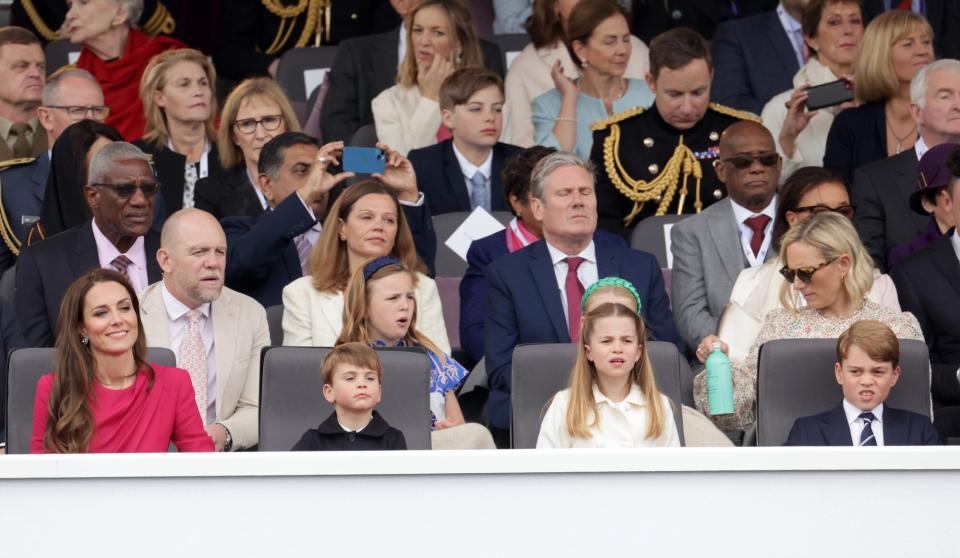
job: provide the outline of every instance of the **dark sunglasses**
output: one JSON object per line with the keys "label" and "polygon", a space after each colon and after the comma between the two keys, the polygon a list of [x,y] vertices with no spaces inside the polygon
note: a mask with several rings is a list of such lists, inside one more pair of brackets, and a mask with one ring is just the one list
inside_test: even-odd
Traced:
{"label": "dark sunglasses", "polygon": [[816,268],[809,268],[791,269],[786,266],[782,267],[779,271],[782,276],[790,283],[794,282],[795,278],[799,278],[803,283],[808,284],[812,281],[814,274],[818,271],[834,262],[837,258],[835,257],[818,265]]}
{"label": "dark sunglasses", "polygon": [[119,197],[123,199],[131,198],[138,187],[146,198],[154,197],[159,191],[161,184],[157,182],[142,182],[140,183],[124,183],[120,184],[98,183],[90,184],[96,187],[104,187],[110,189]]}
{"label": "dark sunglasses", "polygon": [[742,170],[747,169],[752,166],[755,161],[759,161],[764,167],[774,167],[780,160],[780,155],[774,152],[768,152],[755,155],[735,155],[719,161],[732,165],[735,169]]}
{"label": "dark sunglasses", "polygon": [[813,214],[817,214],[825,212],[835,212],[845,217],[851,221],[854,217],[856,206],[847,204],[834,208],[821,204],[798,207],[793,210],[795,212],[809,212]]}

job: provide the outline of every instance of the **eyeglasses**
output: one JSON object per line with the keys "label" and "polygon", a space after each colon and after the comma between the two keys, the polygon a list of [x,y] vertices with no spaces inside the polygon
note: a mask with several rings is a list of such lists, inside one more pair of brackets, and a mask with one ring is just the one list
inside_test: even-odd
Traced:
{"label": "eyeglasses", "polygon": [[786,266],[782,267],[779,271],[782,276],[790,283],[794,282],[795,278],[799,278],[803,283],[808,284],[812,281],[814,274],[818,271],[834,262],[837,258],[835,257],[818,265],[816,268],[809,268],[791,269]]}
{"label": "eyeglasses", "polygon": [[853,205],[848,204],[833,208],[823,204],[817,204],[817,205],[797,207],[792,211],[797,212],[809,212],[813,214],[817,214],[825,212],[835,212],[851,220],[853,219],[856,207]]}
{"label": "eyeglasses", "polygon": [[110,108],[102,105],[96,106],[71,106],[49,105],[43,105],[47,108],[64,110],[72,121],[79,121],[85,119],[89,113],[91,119],[102,121],[106,119],[110,112]]}
{"label": "eyeglasses", "polygon": [[111,190],[119,197],[123,199],[131,198],[138,187],[146,198],[154,197],[159,191],[161,184],[157,182],[139,182],[137,183],[123,183],[119,184],[99,183],[93,183],[92,186],[99,187],[104,187]]}
{"label": "eyeglasses", "polygon": [[752,166],[755,161],[759,161],[764,167],[773,167],[780,161],[780,157],[778,153],[772,152],[767,152],[754,155],[742,154],[744,155],[735,155],[719,161],[731,164],[735,169],[742,170],[746,169]]}
{"label": "eyeglasses", "polygon": [[266,131],[274,131],[278,129],[283,122],[283,115],[269,115],[259,119],[251,118],[237,120],[234,125],[240,133],[246,134],[250,134],[254,132],[258,124],[262,126]]}

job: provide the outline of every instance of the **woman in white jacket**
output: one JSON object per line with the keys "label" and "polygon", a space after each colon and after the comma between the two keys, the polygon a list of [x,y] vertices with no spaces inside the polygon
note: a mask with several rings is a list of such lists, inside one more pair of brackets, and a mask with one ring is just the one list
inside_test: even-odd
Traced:
{"label": "woman in white jacket", "polygon": [[763,123],[775,137],[777,149],[783,158],[783,177],[788,177],[797,168],[822,165],[827,136],[836,114],[848,105],[839,105],[812,111],[806,111],[807,88],[842,79],[852,79],[859,47],[864,30],[860,1],[852,0],[811,0],[802,20],[803,36],[811,54],[806,64],[798,71],[793,80],[795,90],[779,93],[765,105],[761,115]]}

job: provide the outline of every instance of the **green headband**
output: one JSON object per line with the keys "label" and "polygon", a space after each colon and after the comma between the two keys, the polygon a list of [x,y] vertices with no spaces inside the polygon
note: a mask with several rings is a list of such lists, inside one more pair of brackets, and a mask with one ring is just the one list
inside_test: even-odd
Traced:
{"label": "green headband", "polygon": [[620,287],[626,290],[632,295],[636,302],[638,314],[642,307],[640,296],[632,283],[622,278],[610,276],[598,280],[592,284],[586,289],[581,301],[581,312],[585,312],[586,303],[590,296],[597,290],[603,287],[610,286],[615,286]]}

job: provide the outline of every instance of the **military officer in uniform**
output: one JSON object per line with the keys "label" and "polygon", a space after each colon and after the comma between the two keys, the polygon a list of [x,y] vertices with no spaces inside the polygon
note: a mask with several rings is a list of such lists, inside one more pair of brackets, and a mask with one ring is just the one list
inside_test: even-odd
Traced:
{"label": "military officer in uniform", "polygon": [[597,122],[593,125],[594,137],[591,159],[600,171],[596,187],[600,228],[625,235],[628,228],[648,216],[671,214],[696,213],[726,196],[726,189],[717,177],[712,163],[718,158],[720,136],[726,127],[740,120],[760,121],[756,115],[709,102],[712,65],[708,44],[702,36],[688,28],[677,28],[659,35],[650,42],[650,72],[647,76],[648,86],[656,94],[655,104],[648,109],[635,108]]}
{"label": "military officer in uniform", "polygon": [[400,18],[387,0],[231,0],[223,10],[213,57],[219,76],[229,80],[241,80],[253,75],[275,75],[280,56],[289,49],[301,47],[334,45],[347,38],[391,31],[399,26]]}

